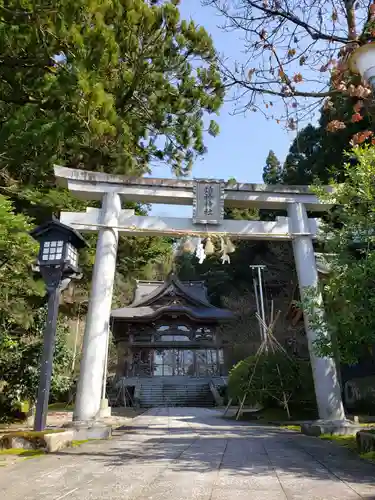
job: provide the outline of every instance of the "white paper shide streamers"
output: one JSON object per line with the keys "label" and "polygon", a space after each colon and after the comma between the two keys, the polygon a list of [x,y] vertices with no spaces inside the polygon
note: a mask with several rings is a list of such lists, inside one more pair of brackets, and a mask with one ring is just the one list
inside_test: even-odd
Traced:
{"label": "white paper shide streamers", "polygon": [[216,249],[214,244],[213,239],[217,239],[220,244],[220,249],[219,251],[222,264],[230,263],[230,254],[235,251],[235,247],[229,237],[223,236],[209,236],[204,239],[197,237],[192,238],[188,237],[183,240],[180,245],[180,253],[187,253],[194,254],[201,265],[208,256],[215,254]]}

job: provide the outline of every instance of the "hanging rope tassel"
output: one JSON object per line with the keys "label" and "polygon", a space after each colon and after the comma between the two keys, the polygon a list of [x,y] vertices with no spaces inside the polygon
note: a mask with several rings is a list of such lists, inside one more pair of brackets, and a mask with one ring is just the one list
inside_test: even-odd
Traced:
{"label": "hanging rope tassel", "polygon": [[226,238],[225,241],[226,253],[229,254],[234,253],[236,249],[236,248],[230,239],[231,238]]}
{"label": "hanging rope tassel", "polygon": [[182,247],[182,252],[185,253],[194,253],[195,249],[195,248],[190,238],[188,238],[183,242]]}
{"label": "hanging rope tassel", "polygon": [[214,254],[215,250],[214,246],[210,237],[207,237],[205,244],[204,249],[206,256]]}

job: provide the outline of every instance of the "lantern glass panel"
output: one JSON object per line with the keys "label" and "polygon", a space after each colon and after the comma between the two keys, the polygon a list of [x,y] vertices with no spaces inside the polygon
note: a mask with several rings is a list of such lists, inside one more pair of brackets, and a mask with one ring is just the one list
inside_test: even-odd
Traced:
{"label": "lantern glass panel", "polygon": [[56,241],[47,241],[43,243],[42,252],[42,261],[48,262],[51,261],[61,261],[63,256],[63,253],[64,243],[61,239]]}
{"label": "lantern glass panel", "polygon": [[67,243],[66,248],[65,260],[71,265],[74,267],[78,267],[78,254],[77,250],[71,243]]}

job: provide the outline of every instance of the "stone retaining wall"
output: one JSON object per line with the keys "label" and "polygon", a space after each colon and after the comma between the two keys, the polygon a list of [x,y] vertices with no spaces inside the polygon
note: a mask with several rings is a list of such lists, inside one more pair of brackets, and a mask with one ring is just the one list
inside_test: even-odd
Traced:
{"label": "stone retaining wall", "polygon": [[370,431],[368,430],[362,430],[358,432],[357,431],[356,438],[357,446],[359,453],[375,452],[375,430]]}
{"label": "stone retaining wall", "polygon": [[38,449],[45,451],[48,453],[55,452],[63,448],[65,448],[71,445],[74,438],[74,430],[63,430],[65,431],[40,433],[30,431],[10,433],[2,436],[0,440],[0,448],[3,449],[26,449],[24,450]]}

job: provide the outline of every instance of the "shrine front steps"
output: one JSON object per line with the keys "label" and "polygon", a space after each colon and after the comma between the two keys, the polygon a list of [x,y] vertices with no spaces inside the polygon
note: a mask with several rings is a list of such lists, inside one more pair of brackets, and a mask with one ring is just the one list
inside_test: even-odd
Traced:
{"label": "shrine front steps", "polygon": [[140,390],[140,403],[141,407],[177,406],[184,407],[210,407],[214,406],[214,402],[208,383],[195,385],[191,383],[180,384],[171,382],[163,382],[160,384],[156,384],[152,382],[142,382]]}
{"label": "shrine front steps", "polygon": [[215,406],[215,401],[209,385],[209,378],[203,377],[184,377],[152,377],[138,378],[134,383],[134,379],[130,379],[126,382],[129,386],[135,384],[140,406],[145,408],[156,407],[164,407],[168,406],[175,407],[211,407]]}

